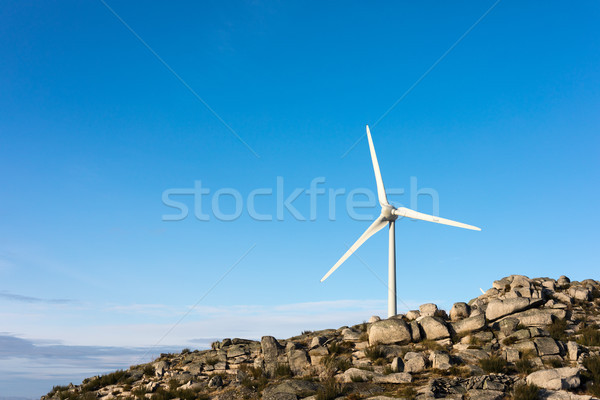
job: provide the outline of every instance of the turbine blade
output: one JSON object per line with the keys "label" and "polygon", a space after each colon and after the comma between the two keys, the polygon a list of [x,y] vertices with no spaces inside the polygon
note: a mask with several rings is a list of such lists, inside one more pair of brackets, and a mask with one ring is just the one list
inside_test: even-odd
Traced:
{"label": "turbine blade", "polygon": [[376,180],[378,197],[381,206],[387,205],[389,204],[387,199],[383,182],[377,158],[372,139],[369,127],[367,124],[366,128],[372,161]]}
{"label": "turbine blade", "polygon": [[394,214],[403,217],[405,217],[427,221],[452,226],[473,230],[480,231],[482,230],[478,227],[474,226],[434,216],[422,213],[408,209],[409,208],[400,207],[392,212]]}
{"label": "turbine blade", "polygon": [[368,239],[380,230],[387,225],[388,221],[384,220],[382,216],[379,216],[359,238],[350,248],[338,261],[323,277],[320,282],[322,282],[326,279],[352,254]]}

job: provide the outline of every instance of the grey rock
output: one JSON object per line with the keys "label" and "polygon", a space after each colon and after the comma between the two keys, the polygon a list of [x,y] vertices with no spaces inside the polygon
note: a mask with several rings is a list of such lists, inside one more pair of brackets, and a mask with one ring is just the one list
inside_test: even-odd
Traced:
{"label": "grey rock", "polygon": [[212,388],[216,388],[224,386],[223,385],[223,381],[220,375],[213,375],[215,376],[211,377],[208,383],[208,387]]}
{"label": "grey rock", "polygon": [[540,400],[590,400],[594,397],[587,395],[580,395],[572,393],[565,391],[541,390],[540,397],[539,395]]}
{"label": "grey rock", "polygon": [[526,326],[533,326],[544,327],[552,323],[552,314],[546,310],[540,309],[532,309],[514,314],[512,316],[520,321],[520,323]]}
{"label": "grey rock", "polygon": [[319,388],[317,384],[311,381],[290,379],[275,385],[267,387],[263,392],[263,399],[280,400],[295,399],[299,397],[297,396],[305,397],[316,392]]}
{"label": "grey rock", "polygon": [[469,332],[476,331],[485,327],[485,315],[481,314],[471,317],[470,317],[451,323],[452,330],[458,334],[466,333]]}
{"label": "grey rock", "polygon": [[415,320],[410,322],[411,337],[413,342],[419,342],[421,341],[423,337],[422,336],[420,327],[417,321]]}
{"label": "grey rock", "polygon": [[327,340],[327,338],[323,336],[317,336],[313,337],[310,344],[310,348],[314,348],[316,347],[323,346]]}
{"label": "grey rock", "polygon": [[361,333],[353,330],[349,328],[347,328],[342,331],[342,339],[343,341],[354,342],[359,342],[360,340]]}
{"label": "grey rock", "polygon": [[429,316],[425,316],[427,317],[422,317],[417,321],[421,327],[423,331],[424,335],[426,339],[435,340],[442,339],[450,337],[449,331],[444,321],[439,318]]}
{"label": "grey rock", "polygon": [[392,343],[406,344],[411,341],[411,333],[407,323],[400,319],[388,319],[373,323],[369,331],[369,345],[384,344],[394,344]]}
{"label": "grey rock", "polygon": [[498,300],[498,299],[490,301],[488,305],[485,313],[488,320],[493,321],[505,316],[506,316],[525,309],[530,306],[530,300],[526,298],[517,297],[504,300]]}
{"label": "grey rock", "polygon": [[393,372],[403,372],[404,370],[404,363],[401,357],[394,357],[391,363],[391,368]]}
{"label": "grey rock", "polygon": [[472,389],[468,391],[468,395],[471,400],[500,400],[504,398],[504,392],[500,391],[492,390]]}
{"label": "grey rock", "polygon": [[579,356],[579,347],[577,343],[573,341],[569,341],[567,344],[568,354],[570,362],[571,361],[577,361],[577,360]]}
{"label": "grey rock", "polygon": [[352,382],[358,380],[364,381],[368,381],[372,379],[375,374],[372,372],[361,369],[355,368],[350,368],[340,375],[339,374],[337,379],[339,379],[343,382],[347,383]]}
{"label": "grey rock", "polygon": [[374,315],[369,318],[368,323],[372,323],[380,321],[382,319],[378,316]]}
{"label": "grey rock", "polygon": [[574,389],[580,386],[579,370],[576,368],[566,367],[564,368],[550,369],[533,372],[527,376],[526,381],[528,384],[532,384],[542,388],[551,390]]}
{"label": "grey rock", "polygon": [[428,316],[432,317],[436,315],[438,308],[436,304],[430,303],[426,303],[428,304],[424,304],[419,307],[421,316]]}
{"label": "grey rock", "polygon": [[408,352],[404,358],[404,372],[413,373],[423,372],[426,368],[426,360],[422,353]]}
{"label": "grey rock", "polygon": [[412,378],[411,374],[404,372],[396,372],[398,373],[393,373],[386,375],[374,375],[372,381],[375,383],[388,383],[395,384],[408,383],[412,382]]}
{"label": "grey rock", "polygon": [[451,368],[451,360],[450,355],[444,352],[435,351],[431,357],[432,365],[433,368],[441,370],[447,370]]}
{"label": "grey rock", "polygon": [[570,283],[571,282],[569,278],[568,277],[563,275],[558,278],[557,283],[560,286],[564,286]]}
{"label": "grey rock", "polygon": [[581,301],[586,301],[590,300],[591,294],[590,290],[587,289],[582,287],[577,287],[573,286],[568,289],[568,293],[571,297]]}
{"label": "grey rock", "polygon": [[504,334],[508,336],[509,335],[515,331],[519,323],[519,320],[515,318],[509,317],[504,319],[503,319],[495,324],[493,325],[498,329]]}
{"label": "grey rock", "polygon": [[556,342],[553,338],[547,337],[536,337],[534,341],[539,356],[555,355],[559,354],[560,350]]}
{"label": "grey rock", "polygon": [[454,303],[450,311],[450,318],[452,321],[456,321],[460,319],[466,318],[469,316],[470,312],[470,308],[466,303],[462,302],[457,302],[459,303]]}
{"label": "grey rock", "polygon": [[295,375],[299,375],[310,366],[310,362],[307,355],[306,351],[301,349],[292,349],[287,353],[288,357],[288,363],[292,371]]}
{"label": "grey rock", "polygon": [[420,317],[421,316],[420,311],[416,310],[409,310],[405,315],[407,319],[411,321],[416,319]]}

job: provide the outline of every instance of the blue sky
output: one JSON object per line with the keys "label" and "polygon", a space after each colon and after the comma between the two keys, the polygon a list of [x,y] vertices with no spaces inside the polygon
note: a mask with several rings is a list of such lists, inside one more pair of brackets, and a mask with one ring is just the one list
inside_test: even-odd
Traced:
{"label": "blue sky", "polygon": [[[287,337],[305,330],[353,324],[386,313],[387,234],[377,234],[323,284],[319,280],[371,222],[350,217],[344,208],[349,193],[357,188],[376,192],[364,126],[370,123],[386,188],[405,190],[389,198],[396,204],[411,205],[411,180],[438,193],[440,216],[483,227],[480,233],[422,222],[402,221],[396,225],[399,311],[431,301],[443,307],[475,297],[495,279],[511,274],[598,279],[598,234],[600,90],[599,2],[526,4],[503,0],[473,27],[495,2],[364,3],[248,2],[159,3],[107,1],[121,21],[101,2],[53,2],[5,1],[0,8],[0,137],[0,396],[39,396],[55,385],[148,359],[165,349],[201,348],[216,337]],[[283,220],[257,221],[246,212],[250,192],[261,188],[274,193],[256,197],[256,211],[277,216],[277,177],[283,182],[283,198],[302,190],[292,205],[309,220],[311,205],[307,191],[313,179],[323,177],[326,194],[316,197],[314,220],[300,221],[284,208]],[[182,221],[163,221],[178,211],[162,203],[165,190],[194,187],[196,180],[211,191],[202,201],[210,221],[196,220],[192,196],[173,196],[187,205],[191,213]],[[244,211],[233,221],[219,221],[210,206],[219,188],[238,192]],[[232,196],[216,198],[223,214],[236,211]],[[330,189],[346,191],[336,199],[335,221],[330,221]],[[419,195],[417,210],[432,213],[433,199]],[[379,209],[374,204],[356,213],[375,218]],[[383,119],[382,115],[418,80],[418,84]],[[422,80],[418,79],[452,48]],[[151,48],[145,47],[122,20]],[[217,118],[190,89],[215,111]]]}

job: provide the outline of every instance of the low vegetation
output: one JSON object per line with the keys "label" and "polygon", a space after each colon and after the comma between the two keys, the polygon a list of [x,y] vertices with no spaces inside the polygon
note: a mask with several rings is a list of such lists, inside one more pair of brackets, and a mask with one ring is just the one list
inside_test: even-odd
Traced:
{"label": "low vegetation", "polygon": [[486,359],[481,359],[479,362],[482,369],[487,373],[501,373],[505,371],[507,364],[506,359],[496,356],[492,356]]}
{"label": "low vegetation", "polygon": [[537,386],[533,385],[523,384],[519,384],[521,385],[516,385],[513,391],[513,400],[539,400],[539,394],[540,390]]}

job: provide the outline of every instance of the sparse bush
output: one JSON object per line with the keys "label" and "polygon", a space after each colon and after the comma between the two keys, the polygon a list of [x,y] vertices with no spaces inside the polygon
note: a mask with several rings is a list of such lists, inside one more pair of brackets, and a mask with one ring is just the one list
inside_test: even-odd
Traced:
{"label": "sparse bush", "polygon": [[207,365],[212,366],[216,365],[219,361],[220,360],[216,357],[209,357],[205,359],[204,363]]}
{"label": "sparse bush", "polygon": [[191,352],[192,351],[188,348],[184,348],[181,353],[183,354],[187,354]]}
{"label": "sparse bush", "polygon": [[425,339],[421,341],[421,345],[430,350],[436,351],[440,351],[444,350],[443,346],[442,346],[437,342],[433,340],[429,339]]}
{"label": "sparse bush", "polygon": [[525,358],[523,358],[515,362],[515,367],[516,369],[520,374],[527,375],[533,372],[533,366],[530,360]]}
{"label": "sparse bush", "polygon": [[538,386],[525,384],[515,385],[513,392],[513,400],[537,400],[539,397],[539,390]]}
{"label": "sparse bush", "polygon": [[260,368],[256,368],[246,365],[242,365],[239,370],[243,371],[247,376],[240,382],[246,388],[260,392],[265,388],[268,383],[268,378],[264,370]]}
{"label": "sparse bush", "polygon": [[593,325],[589,326],[582,329],[578,332],[582,335],[577,339],[577,343],[587,346],[600,346],[600,330],[598,325]]}
{"label": "sparse bush", "polygon": [[301,332],[301,335],[307,335],[313,333],[313,331],[309,330],[305,330]]}
{"label": "sparse bush", "polygon": [[555,358],[556,359],[551,359],[547,361],[547,364],[553,368],[559,368],[563,367],[563,363],[561,359]]}
{"label": "sparse bush", "polygon": [[333,379],[329,379],[323,383],[323,385],[317,392],[316,396],[316,400],[333,400],[340,396],[344,394],[345,389],[343,385],[337,382]]}
{"label": "sparse bush", "polygon": [[337,356],[334,354],[330,354],[323,357],[321,363],[327,368],[333,372],[339,371],[343,372],[350,368],[352,365],[351,361],[345,356]]}
{"label": "sparse bush", "polygon": [[500,357],[496,356],[492,356],[487,359],[480,359],[479,363],[483,370],[488,373],[500,373],[504,372],[507,364],[506,360]]}
{"label": "sparse bush", "polygon": [[128,384],[132,383],[132,379],[129,376],[128,371],[119,370],[112,373],[107,374],[94,378],[90,379],[86,382],[82,384],[82,391],[93,391],[105,386],[117,384]]}
{"label": "sparse bush", "polygon": [[284,363],[280,363],[279,365],[278,363],[275,369],[274,372],[275,377],[292,377],[292,371],[289,365]]}
{"label": "sparse bush", "polygon": [[600,356],[592,356],[594,357],[589,357],[584,360],[583,364],[587,371],[583,372],[583,375],[589,382],[587,386],[589,392],[596,397],[600,397]]}
{"label": "sparse bush", "polygon": [[143,374],[147,376],[154,376],[155,372],[155,370],[154,366],[150,364],[146,364],[143,369]]}
{"label": "sparse bush", "polygon": [[508,346],[510,346],[514,344],[518,341],[517,337],[513,336],[509,336],[502,340],[503,345]]}
{"label": "sparse bush", "polygon": [[555,319],[551,324],[547,325],[547,329],[550,334],[550,336],[556,340],[567,341],[567,337],[566,330],[568,326],[566,319]]}
{"label": "sparse bush", "polygon": [[368,341],[368,339],[369,337],[367,332],[362,332],[364,333],[361,333],[359,337],[359,341],[364,342],[364,341]]}
{"label": "sparse bush", "polygon": [[416,398],[417,393],[413,386],[408,385],[410,386],[405,386],[398,390],[397,395],[402,398],[409,400],[412,400]]}
{"label": "sparse bush", "polygon": [[375,346],[370,346],[366,348],[365,347],[364,353],[367,358],[374,362],[380,359],[385,359],[385,353],[381,348],[380,346],[374,345]]}
{"label": "sparse bush", "polygon": [[352,375],[350,378],[352,382],[357,383],[365,382],[368,380],[363,377],[363,376],[356,374],[358,375]]}
{"label": "sparse bush", "polygon": [[453,364],[448,371],[450,375],[464,377],[469,377],[471,374],[469,369],[468,368],[460,367],[454,365]]}
{"label": "sparse bush", "polygon": [[131,393],[133,395],[138,399],[144,399],[147,392],[146,388],[142,386],[141,386],[132,390]]}
{"label": "sparse bush", "polygon": [[394,373],[394,372],[391,366],[390,365],[386,365],[383,370],[383,374],[386,375],[390,375],[388,374]]}

